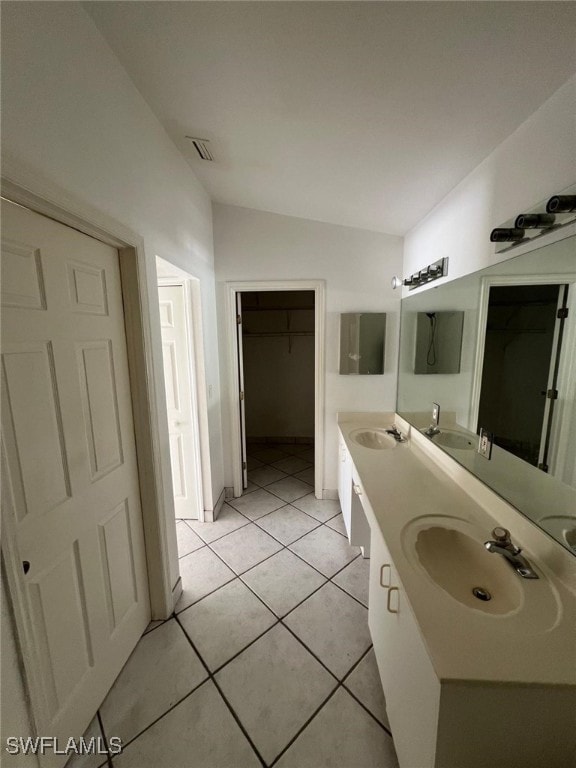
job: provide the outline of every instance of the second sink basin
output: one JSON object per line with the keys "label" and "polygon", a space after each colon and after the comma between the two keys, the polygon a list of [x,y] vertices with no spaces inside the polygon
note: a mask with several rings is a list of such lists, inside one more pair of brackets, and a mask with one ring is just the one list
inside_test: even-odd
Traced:
{"label": "second sink basin", "polygon": [[351,439],[358,445],[368,448],[379,450],[396,447],[396,440],[390,435],[386,433],[384,429],[371,429],[361,428],[350,433]]}
{"label": "second sink basin", "polygon": [[466,434],[453,430],[442,429],[440,432],[432,436],[431,440],[440,446],[460,450],[474,450],[476,446],[474,441]]}

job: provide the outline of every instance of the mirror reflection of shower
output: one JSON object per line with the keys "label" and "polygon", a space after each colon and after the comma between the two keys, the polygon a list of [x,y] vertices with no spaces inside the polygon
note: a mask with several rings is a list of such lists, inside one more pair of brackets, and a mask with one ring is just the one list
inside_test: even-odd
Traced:
{"label": "mirror reflection of shower", "polygon": [[460,311],[432,311],[428,312],[419,312],[417,316],[416,341],[414,374],[451,374],[460,372],[462,341],[462,336],[464,313]]}
{"label": "mirror reflection of shower", "polygon": [[430,321],[429,343],[427,355],[427,365],[432,366],[436,365],[436,349],[435,345],[436,323],[436,312],[426,313],[426,314]]}

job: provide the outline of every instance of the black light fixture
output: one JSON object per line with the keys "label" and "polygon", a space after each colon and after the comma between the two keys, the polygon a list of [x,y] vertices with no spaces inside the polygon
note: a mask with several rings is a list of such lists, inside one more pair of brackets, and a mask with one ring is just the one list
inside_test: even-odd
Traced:
{"label": "black light fixture", "polygon": [[515,218],[507,221],[499,227],[492,230],[490,236],[490,241],[498,244],[495,249],[495,253],[501,253],[562,228],[576,223],[576,184],[564,190],[573,194],[561,194],[550,197],[547,203],[543,201],[527,212],[518,214]]}
{"label": "black light fixture", "polygon": [[546,211],[549,213],[568,213],[576,211],[576,195],[555,195],[548,200],[546,207]]}
{"label": "black light fixture", "polygon": [[548,228],[554,225],[556,218],[555,214],[545,213],[529,213],[525,214],[520,214],[516,219],[515,224],[515,228],[522,229],[529,229]]}
{"label": "black light fixture", "polygon": [[491,231],[490,240],[492,242],[517,242],[524,239],[525,232],[524,229],[516,228],[496,228]]}

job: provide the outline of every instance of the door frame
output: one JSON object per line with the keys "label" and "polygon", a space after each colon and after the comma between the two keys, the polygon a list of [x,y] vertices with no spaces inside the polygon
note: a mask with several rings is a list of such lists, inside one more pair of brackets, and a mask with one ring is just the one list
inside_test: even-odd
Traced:
{"label": "door frame", "polygon": [[236,293],[264,291],[313,291],[315,295],[315,454],[315,482],[314,487],[315,497],[319,499],[323,498],[324,470],[324,450],[325,376],[325,280],[263,281],[235,281],[226,283],[226,306],[225,310],[228,354],[228,381],[232,454],[233,488],[234,496],[242,496],[241,440],[239,415],[240,409],[239,359],[236,341],[237,336]]}
{"label": "door frame", "polygon": [[199,280],[160,256],[156,256],[157,265],[172,273],[171,275],[157,275],[157,287],[174,286],[182,286],[184,293],[184,300],[188,346],[188,358],[191,386],[193,394],[192,403],[193,417],[196,421],[194,444],[194,471],[200,523],[212,520],[214,502],[212,490],[208,414],[208,398],[206,384],[204,348],[203,343],[201,289]]}
{"label": "door frame", "polygon": [[[60,189],[34,183],[26,186],[6,177],[1,178],[1,195],[8,200],[90,236],[118,250],[122,287],[140,495],[145,544],[145,554],[152,619],[166,619],[171,613],[179,590],[174,591],[171,581],[168,518],[165,513],[166,505],[172,503],[163,466],[164,461],[160,431],[156,416],[162,393],[155,378],[158,362],[153,359],[153,332],[150,314],[151,297],[150,290],[157,290],[144,249],[143,238],[113,219],[74,199]],[[1,543],[9,596],[25,673],[23,677],[28,690],[33,715],[36,722],[42,722],[43,698],[42,669],[33,638],[31,614],[25,592],[20,561],[8,520]],[[7,504],[2,504],[5,521]]]}

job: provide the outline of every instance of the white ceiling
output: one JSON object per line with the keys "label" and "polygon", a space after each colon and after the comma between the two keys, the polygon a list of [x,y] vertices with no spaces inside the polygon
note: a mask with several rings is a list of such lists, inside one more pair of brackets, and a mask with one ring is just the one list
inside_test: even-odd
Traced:
{"label": "white ceiling", "polygon": [[[565,82],[576,70],[576,3],[568,2],[111,2],[85,3],[98,27],[177,146],[216,201],[395,234],[404,234]],[[201,162],[186,135],[208,138],[216,162]]]}

